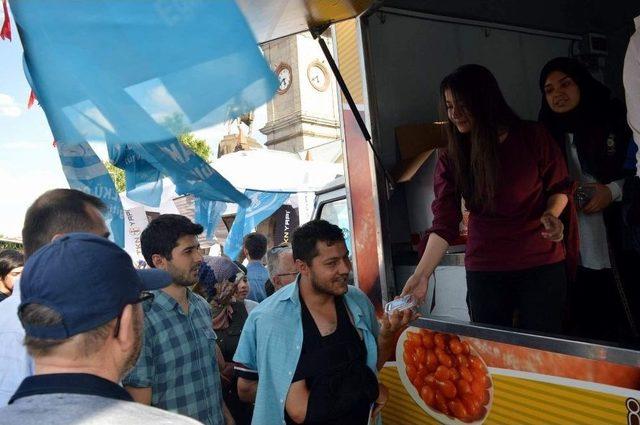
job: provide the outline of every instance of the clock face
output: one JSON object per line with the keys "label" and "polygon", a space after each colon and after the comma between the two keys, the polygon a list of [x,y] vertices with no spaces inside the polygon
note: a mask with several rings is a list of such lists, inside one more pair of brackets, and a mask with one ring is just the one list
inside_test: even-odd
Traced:
{"label": "clock face", "polygon": [[314,62],[309,65],[307,72],[307,76],[311,84],[316,90],[320,91],[324,91],[328,88],[329,82],[329,76],[328,72],[323,64],[319,62]]}
{"label": "clock face", "polygon": [[278,78],[279,82],[278,93],[283,94],[288,90],[291,85],[292,79],[292,72],[290,66],[286,64],[280,64],[276,70],[276,74]]}

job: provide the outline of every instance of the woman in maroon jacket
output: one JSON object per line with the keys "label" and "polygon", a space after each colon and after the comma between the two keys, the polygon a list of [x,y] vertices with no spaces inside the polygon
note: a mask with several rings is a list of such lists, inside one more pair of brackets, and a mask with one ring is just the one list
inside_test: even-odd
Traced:
{"label": "woman in maroon jacket", "polygon": [[419,300],[425,297],[428,279],[457,235],[461,218],[461,199],[470,212],[468,236],[465,259],[467,274],[467,303],[472,321],[482,323],[555,333],[561,333],[566,294],[565,253],[562,242],[564,226],[558,218],[567,204],[570,184],[562,155],[553,139],[541,125],[522,121],[507,104],[493,75],[484,67],[472,64],[460,67],[442,81],[440,89],[442,105],[447,115],[448,148],[440,152],[435,174],[435,199],[432,205],[434,219],[425,250],[415,272],[406,283],[403,294],[413,293]]}

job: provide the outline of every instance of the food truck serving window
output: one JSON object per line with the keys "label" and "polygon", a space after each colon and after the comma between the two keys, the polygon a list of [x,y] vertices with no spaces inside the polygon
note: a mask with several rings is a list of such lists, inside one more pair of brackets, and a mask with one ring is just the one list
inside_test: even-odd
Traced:
{"label": "food truck serving window", "polygon": [[318,218],[325,220],[340,227],[344,234],[346,246],[351,253],[351,232],[349,224],[348,208],[346,199],[339,199],[331,201],[325,203],[320,206],[320,213]]}
{"label": "food truck serving window", "polygon": [[[384,7],[364,18],[365,66],[371,128],[385,166],[394,170],[404,158],[398,138],[398,128],[411,125],[443,122],[439,109],[439,85],[443,78],[461,65],[475,63],[488,68],[495,76],[507,102],[523,120],[537,121],[542,97],[538,81],[541,68],[554,57],[571,56],[581,39],[580,29],[570,31],[560,24],[547,27],[549,31],[540,30],[541,24],[523,18],[517,25],[529,25],[529,28],[493,24],[494,16],[469,16],[469,20],[448,17],[444,6],[441,16],[401,8],[397,5],[409,2],[392,1],[393,7]],[[433,194],[436,154],[426,159],[410,178],[398,184],[392,196],[388,197],[380,187],[372,196],[379,201],[381,224],[377,230],[382,239],[379,257],[390,298],[400,293],[404,284],[414,271],[418,262],[417,252],[420,240],[431,226],[433,216],[429,214]],[[467,308],[467,278],[464,263],[470,258],[460,243],[454,242],[432,276],[429,296],[423,316],[444,322],[472,324],[463,314]],[[627,347],[625,339],[633,336],[632,332],[612,330],[597,339],[612,340]],[[621,60],[611,59],[604,68],[594,69],[595,73],[622,75]],[[571,339],[593,340],[593,328],[583,332],[571,329]],[[605,82],[620,99],[621,81],[604,78]],[[517,326],[524,323],[524,313],[516,310],[512,321]],[[628,325],[629,311],[621,306],[619,322]],[[348,164],[359,163],[360,158],[349,157]],[[535,333],[515,329],[508,332],[523,334]],[[353,221],[358,224],[362,218],[353,216]],[[592,312],[595,317],[601,309],[596,307]],[[630,23],[634,15],[630,14],[625,17]],[[626,39],[619,48],[624,51]],[[626,333],[624,339],[616,333]]]}
{"label": "food truck serving window", "polygon": [[[381,370],[380,379],[393,393],[382,413],[384,424],[429,423],[637,423],[640,416],[640,352],[582,336],[570,329],[571,336],[551,335],[533,331],[485,325],[455,312],[468,313],[465,261],[473,257],[473,250],[454,242],[432,276],[430,297],[424,305],[423,315],[399,336],[393,359]],[[589,21],[571,27],[577,16],[569,18],[528,1],[514,3],[499,0],[488,2],[417,2],[405,0],[388,0],[382,8],[364,18],[363,31],[368,115],[374,140],[385,165],[390,169],[405,158],[397,138],[398,127],[444,120],[438,115],[439,85],[444,76],[463,64],[478,63],[492,70],[508,102],[523,119],[537,121],[541,98],[538,76],[543,65],[553,57],[571,55]],[[379,262],[383,292],[393,299],[417,268],[419,242],[433,223],[428,214],[433,196],[436,154],[426,160],[409,180],[399,183],[391,195],[378,185],[370,192],[353,184],[360,165],[371,158],[347,150],[348,182],[355,245],[360,248],[371,232],[382,238],[375,260]],[[378,224],[359,211],[356,198],[373,199],[381,214]],[[613,17],[630,22],[634,14],[624,14],[611,10],[610,16],[596,15],[613,27]],[[570,35],[496,25],[492,22],[571,32]],[[608,320],[601,305],[589,311],[596,321]],[[524,322],[524,313],[519,310],[508,315],[516,327]],[[618,339],[619,328],[611,325],[605,339]],[[551,296],[544,298],[540,316],[548,315]],[[450,18],[418,13],[423,6],[430,13],[455,16]],[[364,221],[371,229],[364,237],[359,226]],[[327,209],[317,216],[330,219],[334,212]],[[479,223],[476,218],[469,223],[469,236],[474,236],[473,224]],[[485,299],[483,303],[504,306],[494,299]],[[367,277],[357,263],[358,278]],[[370,173],[381,182],[381,170]],[[567,6],[569,1],[560,0],[555,4]],[[485,20],[471,22],[460,17]],[[603,72],[621,73],[615,68]],[[610,56],[607,62],[621,61]],[[586,287],[570,289],[585,292]],[[532,297],[522,297],[526,304]],[[636,284],[638,273],[630,283]]]}

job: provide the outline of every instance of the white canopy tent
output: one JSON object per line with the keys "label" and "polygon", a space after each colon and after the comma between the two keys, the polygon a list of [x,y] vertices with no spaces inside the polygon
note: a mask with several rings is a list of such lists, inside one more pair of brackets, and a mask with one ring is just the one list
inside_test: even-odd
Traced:
{"label": "white canopy tent", "polygon": [[[297,154],[265,149],[260,150],[240,151],[225,155],[215,161],[212,165],[220,174],[240,190],[246,189],[269,192],[287,192],[296,193],[286,203],[298,208],[301,218],[309,219],[314,198],[313,193],[323,188],[337,177],[345,173],[342,164],[302,160]],[[127,198],[125,193],[119,194],[125,211],[125,249],[136,262],[143,259],[139,247],[139,236],[148,223],[146,212],[179,214],[184,212],[176,204],[175,200],[184,196],[176,194],[175,186],[168,178],[164,178],[161,202],[158,207],[147,206]],[[236,214],[237,204],[228,204],[224,215]]]}
{"label": "white canopy tent", "polygon": [[321,189],[338,176],[345,174],[342,164],[303,160],[293,153],[264,149],[259,150],[241,151],[225,155],[215,161],[213,167],[237,188],[271,192],[314,192]]}
{"label": "white canopy tent", "polygon": [[[240,190],[248,189],[257,191],[298,193],[303,192],[315,192],[323,188],[337,177],[345,174],[342,164],[303,160],[293,153],[264,149],[259,150],[241,151],[228,154],[218,159],[212,164],[213,168]],[[127,198],[125,193],[120,193],[124,209],[130,209],[136,207],[144,207],[146,211],[165,213],[177,213],[177,209],[172,201],[179,196],[175,191],[175,185],[167,177],[163,181],[163,192],[160,207],[150,207]]]}

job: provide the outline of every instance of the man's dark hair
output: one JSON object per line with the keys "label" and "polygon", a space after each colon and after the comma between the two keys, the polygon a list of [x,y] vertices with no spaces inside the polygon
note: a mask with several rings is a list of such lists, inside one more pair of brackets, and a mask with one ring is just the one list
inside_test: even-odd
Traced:
{"label": "man's dark hair", "polygon": [[243,245],[247,252],[250,260],[261,260],[266,253],[267,245],[267,239],[264,235],[254,232],[249,234],[244,237]]}
{"label": "man's dark hair", "polygon": [[90,215],[87,206],[93,206],[101,212],[106,211],[106,206],[100,199],[80,191],[72,189],[53,189],[43,194],[27,209],[22,235],[25,257],[27,258],[37,250],[50,242],[55,234],[61,234],[73,232],[92,232],[96,227],[95,218]]}
{"label": "man's dark hair", "polygon": [[168,260],[172,259],[172,251],[177,245],[178,239],[186,235],[190,235],[197,236],[203,232],[203,227],[199,224],[191,222],[188,218],[181,215],[173,214],[162,214],[150,222],[146,228],[142,233],[140,238],[142,253],[148,265],[155,268],[151,257],[155,254],[163,256]]}
{"label": "man's dark hair", "polygon": [[7,249],[0,251],[0,279],[4,279],[13,269],[24,266],[24,255],[20,252],[16,250],[10,249]]}
{"label": "man's dark hair", "polygon": [[312,263],[313,258],[318,255],[317,242],[321,241],[330,246],[337,242],[343,242],[345,241],[343,232],[341,228],[324,220],[313,220],[296,229],[293,234],[292,247],[294,261],[299,259],[309,265]]}

